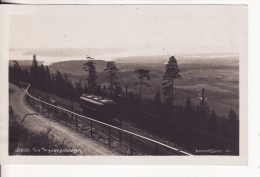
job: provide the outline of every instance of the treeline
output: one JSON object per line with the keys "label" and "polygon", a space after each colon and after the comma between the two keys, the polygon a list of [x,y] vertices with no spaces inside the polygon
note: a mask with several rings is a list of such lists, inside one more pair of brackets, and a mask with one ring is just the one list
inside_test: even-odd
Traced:
{"label": "treeline", "polygon": [[[214,110],[211,112],[205,110],[208,108],[203,108],[199,105],[195,106],[188,97],[187,101],[184,107],[180,105],[175,105],[170,109],[163,103],[159,105],[150,103],[150,105],[145,108],[139,109],[137,106],[127,105],[121,110],[121,114],[122,118],[127,119],[141,129],[145,130],[151,134],[155,134],[160,137],[163,137],[171,142],[174,142],[181,147],[195,153],[196,149],[219,149],[223,152],[213,155],[225,154],[234,155],[238,155],[239,151],[239,122],[233,109],[231,109],[228,116],[230,118],[221,118],[217,116]],[[206,152],[197,154],[208,154]],[[230,150],[227,152],[223,150]]]}
{"label": "treeline", "polygon": [[116,100],[121,93],[122,93],[122,89],[116,81],[116,77],[115,72],[119,70],[116,67],[113,62],[108,62],[107,68],[105,69],[108,73],[108,82],[110,85],[107,89],[106,86],[101,87],[97,82],[96,70],[94,64],[95,64],[92,60],[88,61],[83,68],[89,73],[87,81],[84,85],[80,79],[78,82],[72,83],[71,79],[66,74],[62,74],[58,69],[55,74],[51,74],[48,66],[44,66],[43,64],[39,65],[36,58],[36,55],[33,55],[32,65],[29,67],[21,67],[18,61],[13,61],[13,65],[9,65],[9,79],[14,80],[26,82],[31,84],[33,88],[45,91],[66,99],[73,99],[77,100],[83,93],[88,93],[97,95],[102,96],[110,97]]}
{"label": "treeline", "polygon": [[36,55],[34,55],[33,58],[32,64],[30,67],[26,67],[22,68],[17,61],[13,61],[13,66],[9,66],[9,79],[14,80],[26,82],[31,84],[32,87],[41,90],[51,93],[63,98],[70,99],[76,98],[86,90],[86,88],[84,88],[78,84],[77,83],[75,87],[73,84],[66,74],[64,74],[57,70],[55,74],[51,74],[48,66],[44,66],[43,64],[39,65],[36,59]]}

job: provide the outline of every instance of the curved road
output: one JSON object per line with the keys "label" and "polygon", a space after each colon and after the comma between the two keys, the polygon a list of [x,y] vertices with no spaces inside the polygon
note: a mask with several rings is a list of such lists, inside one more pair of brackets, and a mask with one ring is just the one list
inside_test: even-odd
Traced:
{"label": "curved road", "polygon": [[[104,145],[93,140],[85,137],[79,133],[69,128],[64,126],[59,123],[45,117],[41,115],[37,116],[36,115],[27,116],[22,124],[30,131],[35,132],[46,132],[50,126],[52,127],[52,131],[56,139],[61,142],[65,140],[68,144],[70,148],[76,148],[81,150],[83,155],[119,155],[118,153],[105,147]],[[25,114],[32,113],[35,111],[29,107],[26,103],[25,96],[25,89],[20,89],[14,85],[9,83],[9,90],[11,91],[9,97],[9,103],[12,107],[17,121],[18,121],[20,124]]]}

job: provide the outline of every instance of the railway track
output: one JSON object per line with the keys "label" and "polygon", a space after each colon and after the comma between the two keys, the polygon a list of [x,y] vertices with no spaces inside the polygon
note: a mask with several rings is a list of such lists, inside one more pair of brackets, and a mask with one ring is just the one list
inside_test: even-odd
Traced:
{"label": "railway track", "polygon": [[[223,147],[229,147],[228,144],[232,143],[230,140],[224,137],[221,137],[214,135],[208,133],[200,130],[195,129],[191,129],[191,128],[180,124],[177,122],[169,122],[169,120],[163,119],[163,118],[156,115],[151,114],[147,112],[141,111],[140,109],[134,108],[132,109],[138,112],[141,112],[143,116],[146,116],[147,118],[151,118],[151,117],[158,120],[166,122],[176,128],[187,130],[191,130],[194,133],[198,134],[202,136],[207,137],[207,141],[212,141],[213,140]],[[69,110],[71,109],[71,101],[60,98],[55,96],[49,95],[53,100],[54,98],[58,105]],[[77,102],[73,102],[73,112],[75,112],[79,114],[83,114],[83,113],[80,106]],[[123,128],[128,131],[138,134],[140,134],[140,131],[133,131],[130,126],[129,128],[127,125],[122,124],[121,128]],[[41,91],[40,91],[43,96],[47,94]],[[142,143],[146,143],[148,148],[151,147],[145,142]],[[100,133],[102,129],[103,128],[99,128]],[[156,141],[160,141],[159,137]],[[171,146],[171,145],[167,143],[167,145]],[[153,146],[154,149],[157,147]],[[122,105],[118,105],[121,107],[122,107]],[[152,136],[152,138],[150,137],[152,140],[153,138]],[[115,139],[117,138],[112,137]],[[105,133],[108,134],[108,132]]]}
{"label": "railway track", "polygon": [[[35,97],[29,93],[30,83],[26,88],[26,93],[31,104],[35,104],[42,105],[42,107],[46,107],[46,110],[52,108],[61,112],[63,112],[69,115],[73,115],[72,118],[75,117],[76,124],[76,129],[78,129],[78,121],[80,121],[88,126],[82,126],[86,129],[91,131],[91,137],[93,137],[93,126],[96,129],[100,136],[102,136],[109,141],[109,148],[114,141],[119,141],[119,143],[126,144],[130,151],[130,155],[133,155],[135,151],[137,155],[138,154],[142,154],[137,152],[141,151],[149,151],[147,154],[146,152],[143,154],[153,155],[187,155],[192,156],[192,154],[188,152],[182,150],[168,145],[150,138],[144,136],[137,133],[132,132],[110,124],[102,122],[80,114],[81,111],[79,107],[75,105],[73,111],[68,109],[68,104],[64,104],[65,108],[51,104]],[[121,132],[122,137],[126,136],[129,138],[123,138],[120,143],[119,137],[120,135],[114,132]],[[108,132],[104,130],[107,128]]]}
{"label": "railway track", "polygon": [[[80,105],[75,101],[73,103],[73,110],[71,110],[71,102],[72,101],[57,97],[56,95],[48,94],[48,97],[56,101],[57,105],[77,113],[86,115],[85,114],[81,109]],[[133,127],[128,125],[126,122],[122,122],[120,127],[124,129],[132,132],[138,134],[142,134],[142,130],[138,129],[137,130],[133,130]],[[148,117],[152,117],[158,119],[158,117],[161,121],[165,121],[165,119],[140,110],[141,109],[134,108],[130,108],[138,112],[142,111],[142,114]],[[161,141],[161,139],[155,135],[150,136],[150,135],[146,133],[145,137],[146,136],[152,139],[156,139],[157,141]],[[42,91],[38,90],[37,91],[38,93],[41,98],[44,98],[46,95],[46,93]],[[166,144],[172,146],[176,146],[176,145],[172,143],[168,143],[170,142],[166,139],[161,142],[166,142]],[[116,122],[114,122],[110,124],[117,125],[120,123]],[[118,105],[121,109],[125,107],[119,104],[120,105]],[[175,123],[175,124],[171,122],[171,124],[173,124],[176,126],[180,126]],[[90,115],[89,117],[91,117]]]}

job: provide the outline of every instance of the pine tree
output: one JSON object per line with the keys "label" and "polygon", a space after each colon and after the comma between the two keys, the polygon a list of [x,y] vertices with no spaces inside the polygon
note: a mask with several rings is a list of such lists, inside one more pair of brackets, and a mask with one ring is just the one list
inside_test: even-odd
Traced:
{"label": "pine tree", "polygon": [[200,106],[199,110],[200,108],[200,112],[204,114],[209,112],[210,110],[206,101],[207,98],[205,96],[205,90],[206,89],[202,88],[201,99]]}
{"label": "pine tree", "polygon": [[34,53],[33,58],[31,69],[31,74],[37,75],[36,74],[38,71],[38,63],[36,57],[36,53],[35,55]]}
{"label": "pine tree", "polygon": [[86,82],[84,85],[83,92],[89,92],[88,89]]}
{"label": "pine tree", "polygon": [[22,75],[23,79],[21,79],[25,82],[30,83],[31,81],[31,76],[29,72],[28,68],[25,68],[22,70],[23,74]]}
{"label": "pine tree", "polygon": [[64,94],[65,82],[63,77],[61,73],[57,70],[56,72],[55,79],[55,89],[54,89],[56,94],[59,96],[62,96],[63,98]]}
{"label": "pine tree", "polygon": [[38,63],[36,58],[36,54],[33,55],[32,67],[31,65],[30,70],[32,78],[32,84],[37,87],[39,87],[38,83],[39,81],[39,70]]}
{"label": "pine tree", "polygon": [[149,71],[149,70],[142,69],[139,69],[135,70],[135,72],[138,76],[138,81],[135,82],[136,87],[138,84],[139,86],[139,100],[141,100],[142,96],[142,88],[143,86],[150,87],[151,87],[146,81],[145,83],[145,79],[148,80],[150,80]]}
{"label": "pine tree", "polygon": [[190,113],[194,112],[193,106],[191,101],[190,96],[188,96],[186,101],[185,108],[184,108],[186,113]]}
{"label": "pine tree", "polygon": [[215,120],[217,119],[217,116],[213,108],[212,113],[212,119]]}
{"label": "pine tree", "polygon": [[63,92],[63,96],[67,98],[70,98],[71,96],[69,93],[71,88],[70,87],[70,81],[67,75],[68,74],[64,74],[63,76],[64,80],[64,86],[62,92]]}
{"label": "pine tree", "polygon": [[132,104],[134,101],[134,95],[132,91],[130,91],[128,95],[128,99]]}
{"label": "pine tree", "polygon": [[83,94],[83,89],[81,80],[78,81],[80,82],[76,82],[75,85],[75,90],[77,94],[77,96],[79,96]]}
{"label": "pine tree", "polygon": [[11,70],[12,72],[11,71],[11,76],[12,76],[14,80],[16,80],[20,81],[21,79],[22,70],[20,66],[18,61],[14,60],[16,61],[13,61],[13,66]]}
{"label": "pine tree", "polygon": [[180,75],[180,70],[179,70],[176,58],[173,56],[172,55],[169,59],[169,60],[165,67],[165,72],[163,77],[163,81],[162,86],[163,84],[164,95],[168,97],[168,102],[169,100],[170,105],[173,105],[173,91],[174,87],[173,82],[174,79],[180,78],[181,74]]}
{"label": "pine tree", "polygon": [[155,105],[157,106],[161,105],[161,100],[160,93],[158,90],[155,95],[154,102]]}
{"label": "pine tree", "polygon": [[101,85],[99,83],[96,87],[94,94],[101,96],[102,96],[102,92]]}
{"label": "pine tree", "polygon": [[67,94],[69,95],[69,99],[71,99],[72,100],[75,95],[74,90],[75,90],[71,80],[70,78],[67,84],[67,88],[68,92]]}
{"label": "pine tree", "polygon": [[232,124],[233,126],[235,123],[238,119],[236,112],[232,109],[234,108],[230,108],[229,114],[228,117]]}
{"label": "pine tree", "polygon": [[121,95],[122,91],[122,87],[118,85],[116,87],[115,85],[114,97],[117,98]]}
{"label": "pine tree", "polygon": [[50,89],[51,85],[51,78],[50,71],[48,66],[46,66],[45,71],[46,86],[46,87],[47,92],[51,92],[50,91],[51,87]]}
{"label": "pine tree", "polygon": [[47,80],[51,80],[51,78],[50,71],[48,66],[46,66],[45,69],[45,77]]}
{"label": "pine tree", "polygon": [[102,90],[103,93],[104,98],[105,97],[107,93],[106,92],[106,85],[103,85],[103,90],[102,88],[103,92]]}
{"label": "pine tree", "polygon": [[88,85],[88,90],[90,93],[94,93],[97,88],[97,74],[95,66],[95,62],[92,60],[95,59],[89,56],[88,56],[86,57],[87,61],[84,65],[83,69],[87,72],[88,72],[88,77],[87,81]]}
{"label": "pine tree", "polygon": [[38,72],[39,76],[37,81],[39,82],[39,88],[47,89],[46,88],[46,81],[45,83],[46,79],[45,77],[46,73],[45,75],[45,69],[43,65],[42,63],[38,69]]}
{"label": "pine tree", "polygon": [[107,77],[110,89],[110,95],[112,98],[113,92],[115,90],[116,86],[118,86],[119,83],[117,82],[118,78],[117,75],[118,69],[116,65],[115,66],[115,62],[111,61],[112,62],[107,62],[107,63],[106,67],[104,71],[108,72],[107,73],[107,76],[105,77]]}

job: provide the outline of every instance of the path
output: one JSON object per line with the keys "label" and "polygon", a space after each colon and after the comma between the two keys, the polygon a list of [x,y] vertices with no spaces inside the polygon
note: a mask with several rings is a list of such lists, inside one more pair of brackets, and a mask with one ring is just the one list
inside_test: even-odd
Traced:
{"label": "path", "polygon": [[[106,146],[91,139],[85,137],[81,134],[59,123],[49,119],[41,115],[37,116],[33,115],[31,116],[27,116],[23,124],[28,130],[36,133],[39,132],[46,132],[50,126],[52,128],[53,132],[58,141],[62,142],[65,140],[69,143],[70,147],[80,149],[83,153],[83,155],[119,155],[118,153],[105,147]],[[9,103],[12,107],[15,115],[18,122],[22,122],[21,121],[25,114],[32,113],[35,111],[26,104],[25,95],[25,89],[20,89],[13,84],[9,84],[9,89],[12,90],[12,94],[10,94]]]}

